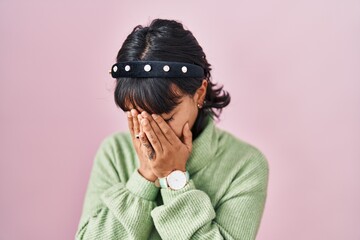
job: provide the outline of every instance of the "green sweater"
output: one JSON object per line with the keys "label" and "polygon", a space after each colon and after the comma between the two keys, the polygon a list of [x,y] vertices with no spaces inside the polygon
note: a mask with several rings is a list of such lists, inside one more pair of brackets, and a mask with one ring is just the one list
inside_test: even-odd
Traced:
{"label": "green sweater", "polygon": [[192,152],[185,166],[191,176],[189,182],[182,190],[160,189],[152,182],[147,180],[138,172],[139,160],[133,147],[130,132],[120,132],[111,134],[103,139],[95,156],[86,192],[81,216],[75,238],[79,240],[102,239],[110,240],[115,239],[168,239],[172,240],[199,239],[255,239],[260,224],[266,201],[269,168],[267,160],[259,149],[237,138],[230,133],[217,127],[213,119],[208,118],[207,125],[193,142]]}

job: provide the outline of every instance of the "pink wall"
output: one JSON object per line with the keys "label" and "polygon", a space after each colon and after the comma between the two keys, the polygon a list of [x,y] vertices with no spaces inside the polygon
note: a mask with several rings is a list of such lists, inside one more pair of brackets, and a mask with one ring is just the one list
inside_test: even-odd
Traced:
{"label": "pink wall", "polygon": [[203,47],[213,68],[213,80],[222,84],[231,92],[232,103],[224,112],[218,126],[259,147],[267,155],[270,165],[269,196],[258,236],[259,240],[346,239],[360,239],[360,80],[360,2],[349,0],[339,1],[323,0],[287,1],[283,0],[263,1],[224,1],[222,6],[218,1],[163,1],[36,1],[2,0],[0,4],[0,157],[0,239],[73,239],[77,226],[94,154],[101,140],[111,132],[127,130],[124,114],[115,107],[112,92],[114,80],[110,78],[108,71],[123,41],[136,24],[145,24],[156,17],[177,19],[190,29]]}

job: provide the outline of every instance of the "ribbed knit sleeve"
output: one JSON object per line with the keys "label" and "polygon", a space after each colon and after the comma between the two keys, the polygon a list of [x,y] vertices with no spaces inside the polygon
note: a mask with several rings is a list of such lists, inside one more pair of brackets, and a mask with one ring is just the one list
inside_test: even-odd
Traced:
{"label": "ribbed knit sleeve", "polygon": [[[246,162],[231,183],[226,191],[226,193],[214,208],[210,198],[207,193],[198,189],[191,178],[189,182],[183,189],[175,191],[170,189],[161,189],[164,205],[158,206],[151,211],[151,215],[154,221],[155,226],[162,239],[180,240],[191,239],[222,239],[251,240],[255,239],[261,219],[265,204],[268,179],[268,163],[265,158],[260,152],[256,152],[251,159]],[[219,177],[215,172],[213,177]],[[220,177],[217,181],[223,181]],[[220,176],[225,173],[219,173]]]}
{"label": "ribbed knit sleeve", "polygon": [[114,154],[116,154],[109,141],[105,139],[96,154],[89,181],[85,197],[83,209],[77,232],[75,238],[78,240],[104,239],[108,240],[117,239],[147,239],[154,225],[150,213],[157,205],[155,199],[159,192],[159,188],[149,181],[140,175],[137,169],[133,172],[127,182],[121,181],[118,172],[115,167],[116,166]]}

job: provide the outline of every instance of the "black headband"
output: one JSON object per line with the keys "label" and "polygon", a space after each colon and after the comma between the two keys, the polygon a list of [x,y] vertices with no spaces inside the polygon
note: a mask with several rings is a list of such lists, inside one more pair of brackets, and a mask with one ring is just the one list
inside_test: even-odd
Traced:
{"label": "black headband", "polygon": [[204,77],[204,70],[201,66],[182,62],[160,61],[128,61],[126,62],[119,62],[114,64],[111,69],[110,73],[113,78],[125,77],[144,78],[154,77],[169,78],[176,78],[199,77]]}

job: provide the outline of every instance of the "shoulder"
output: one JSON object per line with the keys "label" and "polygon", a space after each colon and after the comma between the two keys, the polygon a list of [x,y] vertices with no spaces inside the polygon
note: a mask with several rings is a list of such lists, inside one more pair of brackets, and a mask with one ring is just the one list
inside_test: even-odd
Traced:
{"label": "shoulder", "polygon": [[127,155],[133,153],[133,147],[131,138],[129,132],[121,132],[117,131],[119,132],[113,132],[108,134],[100,141],[97,152],[100,153],[106,154],[112,157],[113,158],[121,157],[123,155]]}
{"label": "shoulder", "polygon": [[106,175],[106,178],[111,179],[115,182],[118,181],[126,182],[133,171],[137,166],[136,154],[132,144],[132,140],[129,133],[125,132],[112,132],[104,137],[100,142],[95,156],[94,162],[94,166],[95,172],[99,172],[100,175]]}
{"label": "shoulder", "polygon": [[227,160],[229,165],[233,166],[238,175],[251,177],[249,176],[255,177],[262,180],[266,184],[268,178],[269,172],[269,163],[267,158],[265,154],[256,146],[238,137],[231,133],[226,130],[216,127],[216,130],[218,134],[218,152],[225,157],[221,160]]}
{"label": "shoulder", "polygon": [[131,143],[131,139],[130,134],[129,132],[113,132],[104,136],[102,140],[100,142],[100,147],[103,148],[108,148],[117,149],[121,146],[126,145]]}
{"label": "shoulder", "polygon": [[244,140],[238,137],[226,130],[220,128],[216,126],[216,129],[218,137],[218,147],[224,151],[229,152],[235,156],[236,156],[255,159],[257,160],[253,160],[254,164],[268,165],[268,162],[266,157],[264,153],[256,146],[251,143]]}

